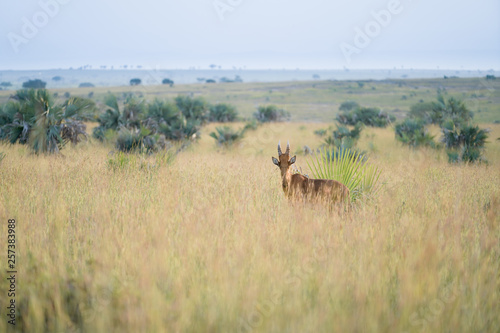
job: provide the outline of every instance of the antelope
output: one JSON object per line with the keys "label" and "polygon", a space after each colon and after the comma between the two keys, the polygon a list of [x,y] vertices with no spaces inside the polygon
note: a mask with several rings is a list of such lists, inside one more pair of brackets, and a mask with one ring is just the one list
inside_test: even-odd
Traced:
{"label": "antelope", "polygon": [[311,179],[300,174],[293,174],[290,168],[296,161],[296,155],[289,159],[290,151],[289,141],[284,155],[281,150],[280,143],[278,145],[278,159],[272,157],[272,162],[280,168],[282,180],[282,187],[285,194],[288,198],[304,198],[316,200],[323,200],[328,201],[331,203],[348,203],[350,198],[349,189],[343,184],[335,180],[317,179]]}

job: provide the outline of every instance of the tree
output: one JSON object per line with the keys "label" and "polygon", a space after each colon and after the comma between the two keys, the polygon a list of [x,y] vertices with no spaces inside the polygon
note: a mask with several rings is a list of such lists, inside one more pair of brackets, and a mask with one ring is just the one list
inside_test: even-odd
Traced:
{"label": "tree", "polygon": [[140,85],[142,82],[142,80],[138,78],[134,78],[130,80],[130,85],[133,86]]}
{"label": "tree", "polygon": [[79,88],[82,88],[95,87],[94,84],[93,84],[89,82],[83,82],[79,84]]}
{"label": "tree", "polygon": [[174,81],[170,79],[166,78],[162,80],[162,84],[166,85],[166,84],[170,85],[171,88],[174,84]]}
{"label": "tree", "polygon": [[441,128],[443,133],[442,142],[446,145],[449,162],[469,162],[471,163],[484,161],[483,154],[485,144],[488,137],[488,129],[481,129],[477,126],[455,124],[450,118],[449,120],[442,124]]}
{"label": "tree", "polygon": [[357,102],[353,101],[346,101],[341,104],[339,108],[339,111],[350,111],[354,109],[359,108],[360,106]]}
{"label": "tree", "polygon": [[29,80],[23,83],[22,86],[23,88],[28,89],[45,89],[47,83],[39,79],[34,79],[36,80]]}
{"label": "tree", "polygon": [[435,105],[434,102],[423,102],[412,105],[410,108],[409,117],[415,119],[421,119],[425,124],[429,124],[433,123],[435,117],[434,114]]}
{"label": "tree", "polygon": [[418,147],[423,146],[435,147],[434,137],[429,134],[425,126],[425,122],[421,119],[406,118],[403,122],[396,125],[395,130],[396,139],[404,144],[414,148]]}
{"label": "tree", "polygon": [[446,100],[442,94],[438,94],[437,102],[432,103],[434,104],[432,118],[432,122],[435,124],[443,124],[446,120],[451,120],[457,125],[461,123],[465,123],[472,119],[473,115],[473,112],[469,110],[463,101],[452,97]]}
{"label": "tree", "polygon": [[278,107],[274,105],[270,105],[266,106],[259,106],[257,112],[254,113],[254,117],[260,122],[275,122],[288,121],[291,117],[290,113],[282,109],[278,109]]}
{"label": "tree", "polygon": [[209,118],[209,121],[214,122],[232,122],[236,120],[238,115],[238,112],[237,112],[235,107],[231,105],[223,103],[221,103],[214,105],[210,106],[210,110],[208,118]]}
{"label": "tree", "polygon": [[68,141],[75,143],[79,142],[81,137],[86,137],[85,125],[80,121],[89,110],[93,102],[84,99],[67,101],[62,105],[55,104],[50,93],[44,89],[35,90],[32,89],[28,90],[20,90],[12,97],[13,101],[5,104],[0,113],[0,139],[8,141],[13,144],[17,142],[24,144],[29,144],[36,153],[56,153],[60,151]]}
{"label": "tree", "polygon": [[337,121],[342,124],[346,125],[350,125],[354,126],[356,123],[361,122],[367,126],[376,127],[385,127],[391,122],[395,121],[395,117],[384,112],[377,108],[360,107],[341,113],[337,117]]}
{"label": "tree", "polygon": [[333,131],[332,135],[326,138],[324,142],[328,146],[339,148],[354,148],[360,136],[363,126],[361,123],[357,123],[351,131],[346,127],[337,125],[337,130]]}
{"label": "tree", "polygon": [[188,119],[196,120],[204,123],[207,119],[209,108],[208,103],[201,97],[193,97],[185,95],[175,97],[175,102],[178,108],[184,116]]}

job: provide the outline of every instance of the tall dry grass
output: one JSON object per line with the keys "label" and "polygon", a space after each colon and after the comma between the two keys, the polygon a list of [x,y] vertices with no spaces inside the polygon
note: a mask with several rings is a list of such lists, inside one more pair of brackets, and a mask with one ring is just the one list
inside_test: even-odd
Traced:
{"label": "tall dry grass", "polygon": [[[1,250],[6,251],[6,219],[17,219],[18,292],[16,296],[19,331],[42,332],[341,332],[415,331],[492,332],[500,330],[500,168],[500,144],[492,140],[488,147],[489,165],[449,165],[444,154],[430,150],[412,151],[398,145],[390,129],[368,130],[360,142],[361,147],[372,152],[371,162],[381,166],[384,189],[372,205],[358,206],[352,213],[341,216],[323,207],[287,203],[280,188],[279,172],[271,162],[278,140],[290,139],[293,151],[306,144],[314,146],[320,142],[311,132],[322,124],[266,125],[248,134],[241,146],[229,151],[218,151],[213,140],[205,135],[199,143],[178,155],[170,164],[163,158],[132,155],[123,159],[98,143],[85,144],[64,150],[64,157],[31,155],[23,146],[0,146],[6,156],[0,165],[0,186]],[[297,163],[305,169],[305,156],[298,155]],[[2,277],[0,289],[5,294],[8,282]],[[3,314],[0,331],[6,331],[8,325]],[[6,297],[0,297],[0,308],[6,309]],[[492,137],[499,136],[500,127],[495,127]]]}

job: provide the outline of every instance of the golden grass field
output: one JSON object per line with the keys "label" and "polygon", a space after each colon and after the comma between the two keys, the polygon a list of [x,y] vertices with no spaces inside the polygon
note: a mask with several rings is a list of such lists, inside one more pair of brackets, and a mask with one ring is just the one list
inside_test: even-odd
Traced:
{"label": "golden grass field", "polygon": [[[113,148],[92,141],[64,149],[63,156],[33,156],[25,146],[0,146],[6,156],[0,164],[0,206],[2,250],[6,252],[7,219],[15,218],[17,222],[17,330],[28,332],[440,332],[497,332],[500,328],[500,146],[500,125],[488,125],[492,130],[486,152],[489,165],[449,165],[444,152],[431,150],[413,151],[395,142],[393,129],[366,129],[358,146],[370,152],[370,162],[381,167],[383,189],[371,205],[358,205],[351,213],[340,215],[322,206],[288,202],[281,191],[279,170],[270,162],[279,141],[290,140],[293,153],[304,145],[315,147],[321,142],[312,132],[328,124],[289,123],[264,125],[249,133],[239,146],[228,151],[218,149],[208,134],[215,124],[204,128],[200,141],[170,161],[164,156],[150,156],[109,154]],[[9,329],[6,318],[8,280],[0,281],[2,317],[0,332]],[[296,163],[307,173],[306,157],[298,154]],[[116,167],[121,157],[124,166]]]}

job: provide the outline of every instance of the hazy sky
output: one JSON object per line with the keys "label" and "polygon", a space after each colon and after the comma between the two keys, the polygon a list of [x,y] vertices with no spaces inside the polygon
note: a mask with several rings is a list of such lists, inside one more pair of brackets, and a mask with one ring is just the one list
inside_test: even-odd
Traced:
{"label": "hazy sky", "polygon": [[461,1],[457,0],[359,0],[355,1],[339,0],[195,0],[142,0],[128,3],[116,0],[36,0],[14,1],[0,0],[0,69],[34,69],[79,67],[85,65],[100,66],[141,65],[145,68],[207,68],[211,63],[227,68],[297,68],[312,69],[363,68],[500,69],[500,0]]}

